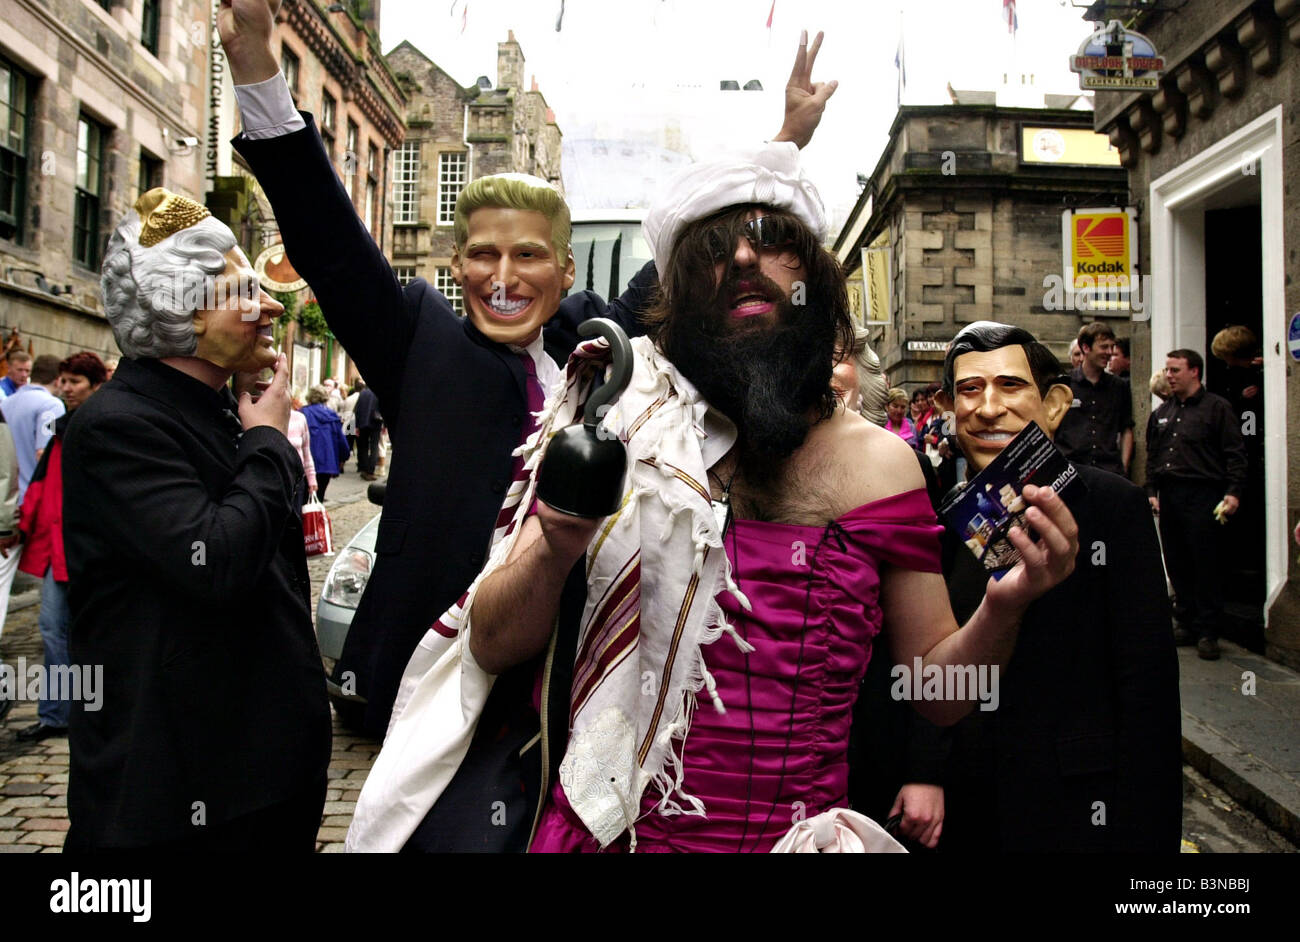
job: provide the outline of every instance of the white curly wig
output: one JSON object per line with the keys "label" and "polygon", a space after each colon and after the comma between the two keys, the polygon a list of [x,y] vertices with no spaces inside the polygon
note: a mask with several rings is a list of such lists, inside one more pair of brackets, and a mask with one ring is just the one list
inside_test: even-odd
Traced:
{"label": "white curly wig", "polygon": [[855,325],[854,335],[854,344],[850,355],[855,362],[859,385],[860,401],[859,411],[866,419],[879,426],[884,426],[886,419],[885,405],[887,401],[888,387],[883,374],[879,358],[869,343],[869,332],[863,328]]}
{"label": "white curly wig", "polygon": [[198,341],[193,329],[194,300],[213,296],[214,277],[223,272],[228,262],[224,256],[238,243],[228,226],[209,216],[149,247],[140,246],[141,218],[135,211],[130,211],[111,236],[102,269],[101,283],[106,314],[121,352],[129,358],[158,358],[194,355]]}

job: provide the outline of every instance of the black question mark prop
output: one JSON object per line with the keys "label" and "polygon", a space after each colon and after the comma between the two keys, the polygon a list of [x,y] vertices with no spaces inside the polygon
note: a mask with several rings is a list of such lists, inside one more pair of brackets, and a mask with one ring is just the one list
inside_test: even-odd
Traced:
{"label": "black question mark prop", "polygon": [[612,356],[611,375],[607,382],[587,399],[582,426],[571,426],[556,433],[549,444],[539,475],[536,494],[539,499],[558,511],[585,518],[600,518],[615,512],[621,506],[623,482],[626,471],[627,457],[625,445],[615,436],[603,435],[598,427],[601,418],[630,382],[633,364],[633,351],[625,333],[613,320],[599,318],[582,322],[577,331],[584,337],[600,335],[609,343]]}
{"label": "black question mark prop", "polygon": [[578,328],[579,335],[584,337],[601,336],[609,343],[612,357],[612,369],[610,377],[587,401],[584,413],[584,428],[595,432],[600,421],[610,405],[619,398],[629,383],[632,375],[633,352],[627,335],[617,323],[607,318],[594,318],[581,323]]}

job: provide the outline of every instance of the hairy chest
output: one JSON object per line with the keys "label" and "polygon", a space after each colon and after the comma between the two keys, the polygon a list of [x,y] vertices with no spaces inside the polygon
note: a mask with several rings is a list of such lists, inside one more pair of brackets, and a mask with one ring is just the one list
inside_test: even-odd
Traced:
{"label": "hairy chest", "polygon": [[849,490],[847,476],[828,450],[810,442],[787,460],[774,480],[762,484],[747,480],[742,467],[738,473],[731,457],[718,464],[709,474],[712,495],[715,502],[730,503],[732,518],[793,525],[822,526],[854,508],[845,506],[845,495]]}

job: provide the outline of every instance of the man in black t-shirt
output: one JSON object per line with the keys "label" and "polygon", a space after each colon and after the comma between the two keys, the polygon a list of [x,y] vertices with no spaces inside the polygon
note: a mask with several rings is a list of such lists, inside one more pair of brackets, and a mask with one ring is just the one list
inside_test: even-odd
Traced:
{"label": "man in black t-shirt", "polygon": [[1056,434],[1056,443],[1073,463],[1089,465],[1126,476],[1133,451],[1133,425],[1131,391],[1127,383],[1105,371],[1115,350],[1116,336],[1106,324],[1095,322],[1080,330],[1078,342],[1083,358],[1082,363],[1070,373],[1069,380],[1073,401]]}

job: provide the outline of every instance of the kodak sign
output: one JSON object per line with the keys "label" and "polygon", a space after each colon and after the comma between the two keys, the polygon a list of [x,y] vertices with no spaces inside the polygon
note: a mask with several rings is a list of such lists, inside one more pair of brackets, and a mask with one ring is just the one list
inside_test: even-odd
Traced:
{"label": "kodak sign", "polygon": [[1068,259],[1075,291],[1086,291],[1104,286],[1112,286],[1124,291],[1130,288],[1133,271],[1130,216],[1124,209],[1082,211],[1071,214]]}

